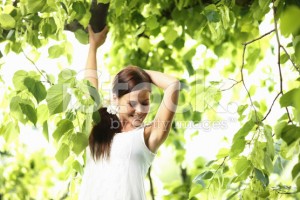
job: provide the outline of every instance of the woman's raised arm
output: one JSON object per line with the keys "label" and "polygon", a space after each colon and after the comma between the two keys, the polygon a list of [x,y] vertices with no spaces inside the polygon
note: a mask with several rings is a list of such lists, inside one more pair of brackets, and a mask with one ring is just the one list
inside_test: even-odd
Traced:
{"label": "woman's raised arm", "polygon": [[106,26],[102,31],[98,33],[94,33],[91,27],[89,25],[88,29],[89,35],[89,47],[86,65],[85,70],[85,79],[89,80],[94,87],[98,89],[98,83],[97,64],[97,60],[96,56],[98,48],[105,42],[106,36],[108,31],[108,27]]}
{"label": "woman's raised arm", "polygon": [[178,100],[179,93],[180,89],[180,81],[175,78],[166,74],[160,72],[149,70],[145,70],[149,75],[151,79],[153,84],[160,88],[164,89],[164,96],[153,121],[150,125],[150,127],[145,134],[146,142],[148,147],[152,152],[156,152],[160,145],[164,142],[167,137],[170,130],[173,118],[176,111]]}

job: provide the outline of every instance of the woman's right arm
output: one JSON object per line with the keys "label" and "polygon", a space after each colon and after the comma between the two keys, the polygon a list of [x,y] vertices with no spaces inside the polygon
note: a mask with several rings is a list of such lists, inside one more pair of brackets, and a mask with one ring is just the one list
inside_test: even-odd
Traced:
{"label": "woman's right arm", "polygon": [[91,82],[92,85],[97,89],[98,89],[98,83],[97,64],[97,59],[96,57],[98,48],[105,42],[106,36],[108,31],[108,27],[106,26],[102,31],[98,33],[94,33],[91,27],[89,25],[88,29],[89,35],[89,47],[86,65],[85,70],[85,79],[86,79]]}

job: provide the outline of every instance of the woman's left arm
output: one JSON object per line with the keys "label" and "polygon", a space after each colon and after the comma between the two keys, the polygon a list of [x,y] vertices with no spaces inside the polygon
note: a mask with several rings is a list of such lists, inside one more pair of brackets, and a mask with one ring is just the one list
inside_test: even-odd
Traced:
{"label": "woman's left arm", "polygon": [[160,88],[164,89],[164,95],[161,103],[156,114],[154,119],[148,128],[145,129],[145,137],[146,143],[148,147],[152,152],[156,152],[159,147],[166,139],[170,130],[173,118],[175,114],[177,107],[180,88],[180,84],[179,80],[173,77],[163,73],[156,71],[149,70],[145,70],[150,77],[153,84]]}

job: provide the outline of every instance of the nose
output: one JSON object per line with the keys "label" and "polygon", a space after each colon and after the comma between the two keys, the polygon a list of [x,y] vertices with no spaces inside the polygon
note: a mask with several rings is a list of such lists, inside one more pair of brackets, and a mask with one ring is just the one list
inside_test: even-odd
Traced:
{"label": "nose", "polygon": [[143,104],[138,104],[135,108],[135,112],[139,115],[140,114],[144,114],[148,112],[148,106],[142,105]]}

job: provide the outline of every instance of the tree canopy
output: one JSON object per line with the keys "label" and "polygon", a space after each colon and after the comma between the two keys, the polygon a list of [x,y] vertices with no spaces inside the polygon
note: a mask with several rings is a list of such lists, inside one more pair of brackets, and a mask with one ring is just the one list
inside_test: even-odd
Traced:
{"label": "tree canopy", "polygon": [[[207,152],[199,152],[199,156],[192,165],[186,165],[186,127],[181,127],[174,123],[165,145],[174,149],[174,157],[182,179],[176,181],[163,183],[166,194],[162,199],[254,199],[278,199],[282,197],[293,199],[300,196],[300,155],[299,151],[300,131],[300,23],[297,19],[300,15],[300,0],[294,0],[133,0],[98,0],[98,2],[109,3],[107,22],[112,41],[107,68],[113,74],[130,64],[171,74],[179,78],[182,84],[178,110],[174,122],[186,122],[197,126],[207,120],[213,133],[215,126],[223,129],[228,132],[228,146],[220,148],[215,160],[206,160],[201,157]],[[57,180],[69,182],[65,194],[59,194],[61,199],[72,199],[76,198],[85,161],[90,124],[100,120],[95,108],[101,106],[104,100],[102,92],[98,93],[87,81],[76,79],[77,72],[71,68],[62,70],[57,77],[46,71],[40,70],[36,63],[41,55],[40,49],[56,41],[48,50],[48,59],[64,57],[72,64],[73,46],[66,34],[67,30],[73,32],[79,43],[88,44],[87,26],[91,16],[90,10],[91,0],[2,0],[0,6],[0,16],[1,66],[5,65],[5,57],[11,53],[24,54],[36,70],[23,69],[15,72],[13,79],[13,87],[7,86],[1,77],[5,72],[0,73],[0,83],[4,91],[1,99],[0,128],[0,137],[6,142],[0,148],[1,163],[0,170],[0,199],[41,199],[54,198],[49,189],[55,185],[53,178],[54,168],[57,163],[42,151],[26,154],[19,135],[20,129],[25,126],[35,127],[56,149],[55,159],[65,168],[56,176]],[[239,130],[232,135],[226,119],[228,113],[233,115],[240,124]],[[157,102],[163,91],[154,90],[153,105]],[[151,197],[155,197],[155,187],[149,174]],[[200,129],[188,137],[193,138],[202,133]],[[151,112],[148,117],[150,121],[156,112]]]}

